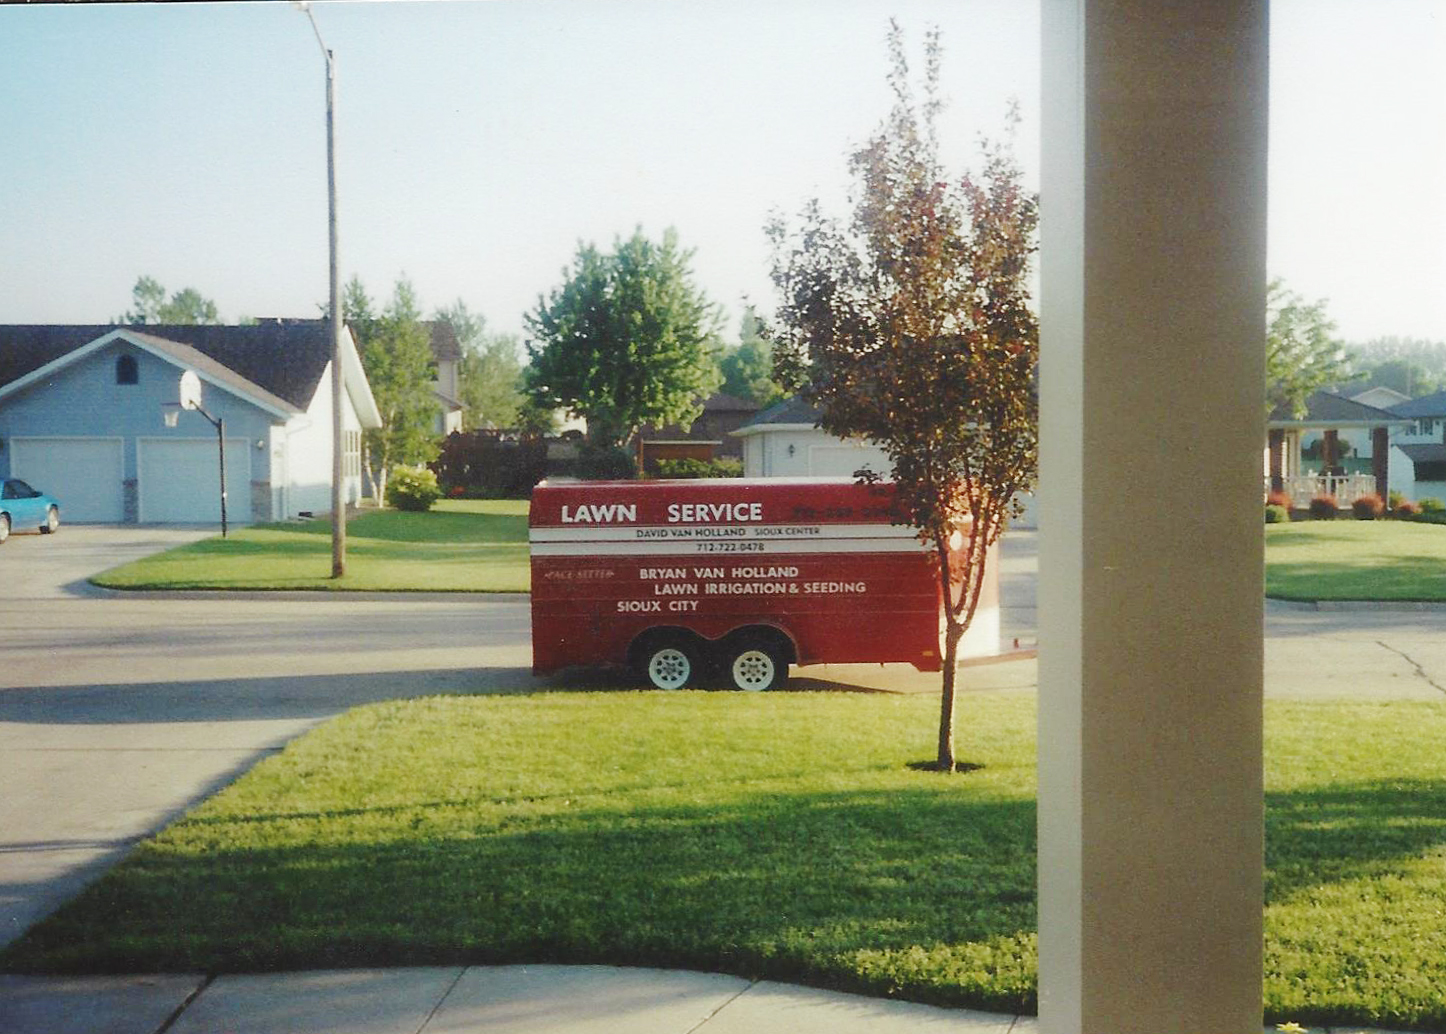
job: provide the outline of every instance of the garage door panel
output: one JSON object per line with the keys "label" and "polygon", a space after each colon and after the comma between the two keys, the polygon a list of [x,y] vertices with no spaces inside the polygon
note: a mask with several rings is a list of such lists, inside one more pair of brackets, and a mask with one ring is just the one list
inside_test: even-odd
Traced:
{"label": "garage door panel", "polygon": [[[218,444],[215,438],[207,439],[141,439],[138,443],[138,484],[139,520],[148,523],[220,523]],[[232,524],[250,522],[250,452],[244,439],[226,439],[227,517]]]}
{"label": "garage door panel", "polygon": [[10,438],[12,476],[25,480],[35,488],[58,499],[64,522],[122,522],[125,516],[123,473],[123,442],[120,438],[18,437]]}

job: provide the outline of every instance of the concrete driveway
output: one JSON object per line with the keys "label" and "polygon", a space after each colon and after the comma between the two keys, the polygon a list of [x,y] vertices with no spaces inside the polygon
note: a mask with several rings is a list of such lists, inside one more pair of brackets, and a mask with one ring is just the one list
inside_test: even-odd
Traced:
{"label": "concrete driveway", "polygon": [[76,526],[52,536],[14,537],[0,549],[0,887],[0,944],[6,943],[77,891],[135,842],[318,722],[362,703],[399,697],[532,686],[526,597],[328,595],[113,594],[88,586],[85,577],[129,559],[215,532],[211,530]]}

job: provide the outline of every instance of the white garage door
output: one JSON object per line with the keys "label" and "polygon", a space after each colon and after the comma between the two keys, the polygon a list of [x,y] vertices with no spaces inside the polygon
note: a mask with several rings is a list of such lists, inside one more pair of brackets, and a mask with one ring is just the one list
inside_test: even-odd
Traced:
{"label": "white garage door", "polygon": [[[206,440],[144,439],[138,440],[138,496],[140,521],[147,523],[220,523],[218,445],[215,437]],[[230,523],[248,523],[251,518],[250,491],[250,454],[244,439],[226,439],[227,516]]]}
{"label": "white garage door", "polygon": [[43,438],[11,437],[11,474],[59,500],[62,522],[121,522],[124,518],[122,440],[118,438]]}
{"label": "white garage door", "polygon": [[850,477],[859,469],[866,467],[880,474],[886,473],[891,469],[886,456],[878,447],[864,445],[843,444],[839,445],[814,445],[809,448],[809,474],[813,476]]}

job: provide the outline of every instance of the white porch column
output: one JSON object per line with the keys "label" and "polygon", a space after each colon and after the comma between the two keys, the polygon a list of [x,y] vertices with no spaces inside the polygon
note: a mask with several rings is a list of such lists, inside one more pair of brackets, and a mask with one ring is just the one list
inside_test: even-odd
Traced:
{"label": "white porch column", "polygon": [[1040,1012],[1045,1034],[1244,1034],[1261,1030],[1262,940],[1262,536],[1260,506],[1265,305],[1267,3],[1261,0],[1044,0],[1040,575]]}

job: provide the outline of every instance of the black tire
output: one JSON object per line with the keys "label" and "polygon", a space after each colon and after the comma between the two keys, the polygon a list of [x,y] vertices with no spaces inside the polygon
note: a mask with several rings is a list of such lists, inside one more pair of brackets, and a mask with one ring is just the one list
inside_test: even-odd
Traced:
{"label": "black tire", "polygon": [[662,690],[678,690],[696,682],[701,672],[700,657],[696,646],[680,636],[669,636],[653,640],[642,653],[642,671],[653,687]]}
{"label": "black tire", "polygon": [[42,534],[52,534],[59,529],[59,516],[57,507],[52,506],[48,508],[46,522],[39,527]]}
{"label": "black tire", "polygon": [[0,543],[4,543],[8,539],[11,529],[10,519],[8,514],[0,514]]}
{"label": "black tire", "polygon": [[736,689],[753,692],[773,690],[788,678],[788,657],[778,645],[758,638],[747,638],[739,641],[727,654],[727,674],[731,683]]}

